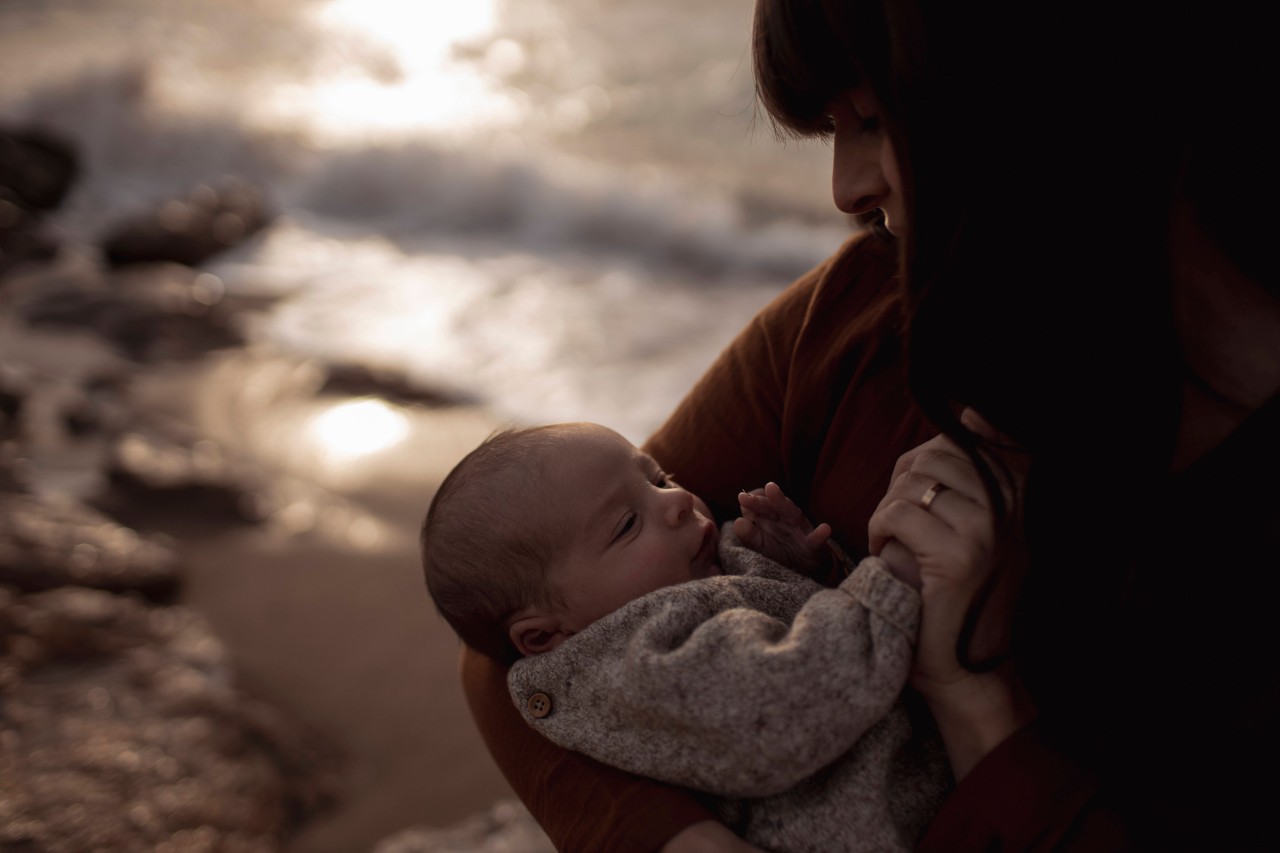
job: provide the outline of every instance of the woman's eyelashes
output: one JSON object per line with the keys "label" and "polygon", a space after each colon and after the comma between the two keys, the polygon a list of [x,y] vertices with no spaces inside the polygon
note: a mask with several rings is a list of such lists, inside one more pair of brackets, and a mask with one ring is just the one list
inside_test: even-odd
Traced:
{"label": "woman's eyelashes", "polygon": [[834,136],[838,130],[851,136],[856,136],[866,133],[877,133],[880,129],[880,119],[878,113],[869,110],[865,115],[854,106],[849,109],[840,111],[844,114],[846,119],[843,123],[838,123],[836,114],[827,114],[821,117],[821,121],[818,131],[819,135],[827,137]]}

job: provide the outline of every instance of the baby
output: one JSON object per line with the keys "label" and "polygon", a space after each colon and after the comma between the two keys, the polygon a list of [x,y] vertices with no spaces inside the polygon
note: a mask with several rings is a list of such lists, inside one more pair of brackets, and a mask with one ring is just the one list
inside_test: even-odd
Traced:
{"label": "baby", "polygon": [[837,556],[826,524],[814,528],[774,483],[740,497],[743,516],[719,530],[704,502],[675,483],[652,458],[609,429],[591,424],[564,424],[500,433],[465,457],[442,483],[422,528],[422,553],[428,588],[440,612],[470,647],[511,663],[510,695],[530,725],[554,742],[625,770],[709,793],[722,820],[750,842],[773,851],[911,850],[951,783],[946,758],[928,714],[899,700],[910,669],[919,612],[919,595],[876,557],[865,558],[836,589],[828,589],[780,564],[814,572]]}

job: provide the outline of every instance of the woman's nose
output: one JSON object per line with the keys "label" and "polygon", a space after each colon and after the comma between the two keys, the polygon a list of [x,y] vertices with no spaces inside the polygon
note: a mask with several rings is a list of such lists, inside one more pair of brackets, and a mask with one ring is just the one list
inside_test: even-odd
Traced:
{"label": "woman's nose", "polygon": [[859,131],[856,127],[842,132],[837,120],[834,145],[832,183],[833,196],[836,207],[847,214],[859,214],[868,212],[882,205],[890,192],[890,188],[884,176],[881,163],[883,137],[877,132]]}

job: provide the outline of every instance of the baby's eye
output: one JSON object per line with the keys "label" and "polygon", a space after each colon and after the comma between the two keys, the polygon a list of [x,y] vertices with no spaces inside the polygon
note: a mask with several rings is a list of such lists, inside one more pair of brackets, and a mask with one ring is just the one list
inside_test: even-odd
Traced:
{"label": "baby's eye", "polygon": [[633,512],[629,512],[624,518],[620,526],[613,539],[616,542],[627,534],[635,526],[637,519],[637,515]]}
{"label": "baby's eye", "polygon": [[675,488],[677,484],[675,482],[670,476],[664,473],[659,473],[654,481],[654,485],[664,489]]}

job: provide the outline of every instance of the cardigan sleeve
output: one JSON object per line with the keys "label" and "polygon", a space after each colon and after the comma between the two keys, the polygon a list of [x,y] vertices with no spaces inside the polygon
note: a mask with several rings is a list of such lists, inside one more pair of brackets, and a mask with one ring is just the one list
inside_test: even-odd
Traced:
{"label": "cardigan sleeve", "polygon": [[510,699],[504,665],[464,647],[461,664],[463,687],[474,719],[488,748],[505,777],[561,853],[591,853],[608,850],[623,853],[651,853],[661,848],[670,838],[694,823],[716,819],[711,811],[685,790],[629,774],[558,746],[527,727]]}
{"label": "cardigan sleeve", "polygon": [[562,644],[556,651],[518,661],[510,671],[511,696],[531,726],[551,740],[632,772],[725,797],[766,797],[791,788],[842,756],[894,707],[909,674],[920,602],[915,590],[893,577],[879,558],[867,558],[838,589],[826,589],[734,544],[721,552],[736,564],[769,563],[770,576],[722,577],[666,588],[634,601]]}
{"label": "cardigan sleeve", "polygon": [[1097,778],[1082,766],[1048,744],[1035,722],[1010,736],[983,759],[957,786],[930,824],[918,849],[921,853],[1004,850],[1048,851],[1052,850],[1117,851],[1134,849],[1135,845],[1119,815],[1099,796]]}

